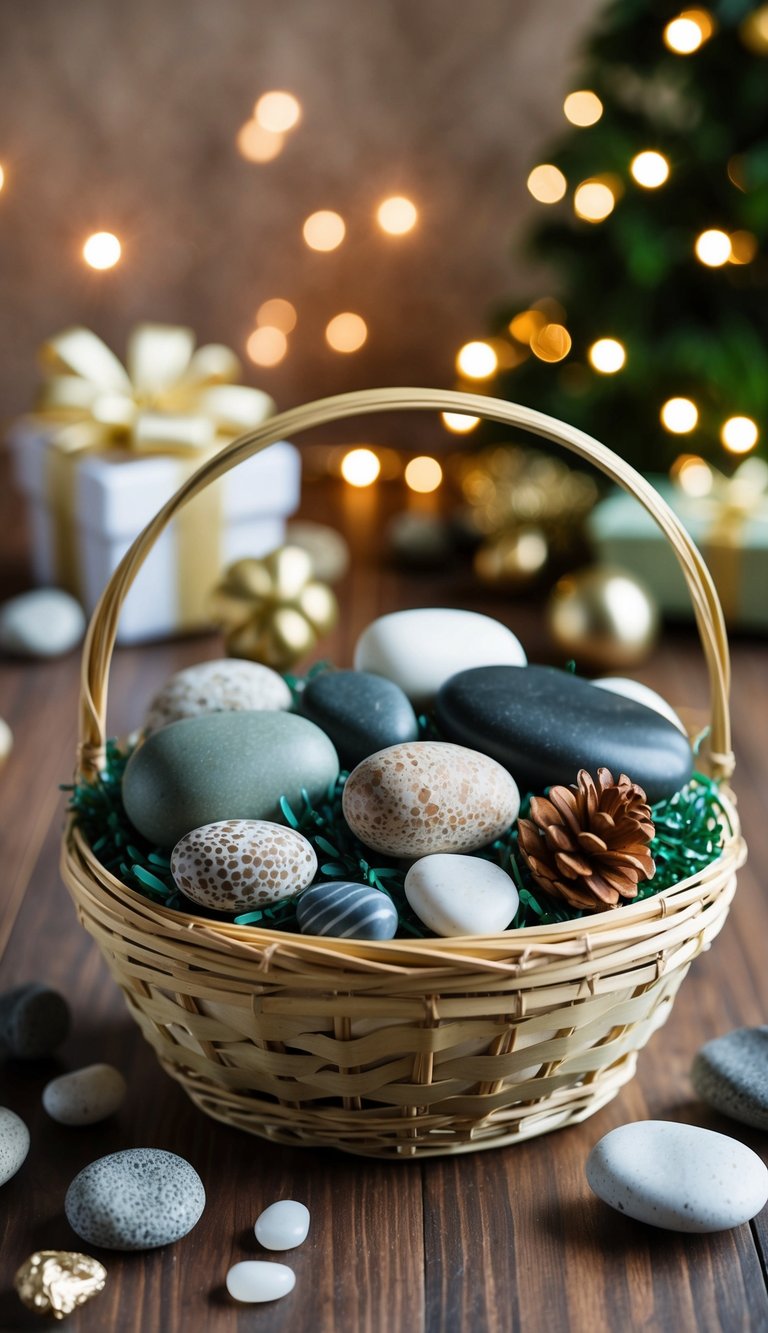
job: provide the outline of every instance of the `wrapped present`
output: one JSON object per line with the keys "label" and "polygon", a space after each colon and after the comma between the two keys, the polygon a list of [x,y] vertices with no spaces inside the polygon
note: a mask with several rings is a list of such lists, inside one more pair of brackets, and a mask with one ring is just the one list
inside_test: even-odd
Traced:
{"label": "wrapped present", "polygon": [[[177,326],[142,325],[130,336],[126,369],[97,335],[84,328],[68,329],[42,347],[44,378],[34,413],[17,420],[10,432],[17,481],[30,506],[34,576],[39,583],[63,587],[78,596],[90,614],[109,578],[134,538],[184,480],[219,448],[270,416],[275,405],[265,392],[235,383],[241,365],[233,352],[216,344],[195,349],[192,331]],[[119,641],[132,642],[202,629],[210,624],[207,594],[223,567],[240,558],[259,556],[284,542],[286,519],[298,505],[300,478],[299,452],[287,442],[256,456],[200,494],[178,514],[151,553],[132,588],[120,618]]]}
{"label": "wrapped present", "polygon": [[[746,459],[729,479],[694,456],[684,456],[673,470],[672,478],[652,477],[648,478],[682,521],[705,558],[716,585],[728,626],[753,630],[768,630],[768,464],[760,458]],[[691,619],[692,610],[683,575],[666,539],[642,504],[621,490],[597,504],[588,521],[590,535],[600,560],[638,572],[668,618]]]}

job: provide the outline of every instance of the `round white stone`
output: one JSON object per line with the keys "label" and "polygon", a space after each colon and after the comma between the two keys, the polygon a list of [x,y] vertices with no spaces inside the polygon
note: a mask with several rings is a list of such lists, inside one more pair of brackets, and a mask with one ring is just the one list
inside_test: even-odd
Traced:
{"label": "round white stone", "polygon": [[226,1282],[227,1291],[235,1300],[251,1303],[272,1301],[286,1295],[293,1290],[296,1281],[294,1272],[285,1265],[266,1261],[242,1261],[232,1266],[227,1273]]}
{"label": "round white stone", "polygon": [[699,1127],[671,1122],[649,1120],[626,1124],[608,1133],[593,1148],[586,1165],[587,1180],[594,1193],[610,1206],[635,1219],[664,1229],[695,1233],[708,1233],[738,1226],[754,1217],[768,1201],[768,1169],[753,1151],[730,1137]]}
{"label": "round white stone", "polygon": [[422,608],[391,613],[375,620],[364,630],[357,643],[354,656],[354,669],[379,674],[397,683],[417,707],[423,707],[431,701],[445,681],[460,671],[475,667],[495,665],[526,665],[527,659],[521,644],[512,631],[496,620],[475,612],[444,608]]}
{"label": "round white stone", "polygon": [[266,1249],[278,1251],[290,1249],[301,1245],[307,1237],[310,1223],[310,1212],[303,1203],[293,1200],[280,1200],[267,1207],[259,1216],[254,1227],[256,1238]]}
{"label": "round white stone", "polygon": [[42,658],[59,656],[73,649],[83,638],[86,622],[84,613],[79,603],[67,593],[56,589],[39,589],[15,596],[0,607],[0,650],[12,655]]}
{"label": "round white stone", "polygon": [[0,718],[0,765],[7,759],[11,752],[13,745],[13,734],[11,728],[4,719]]}
{"label": "round white stone", "polygon": [[53,1119],[62,1124],[76,1126],[95,1124],[113,1114],[123,1102],[127,1089],[126,1081],[118,1070],[107,1064],[95,1064],[57,1077],[46,1085],[42,1098],[44,1108]]}
{"label": "round white stone", "polygon": [[416,861],[407,873],[404,886],[406,898],[419,919],[437,935],[445,937],[496,934],[509,926],[517,911],[519,895],[512,878],[497,865],[477,857],[448,854],[433,854]]}
{"label": "round white stone", "polygon": [[4,1184],[19,1170],[25,1159],[29,1150],[30,1142],[29,1132],[26,1125],[17,1114],[8,1108],[0,1107],[0,1185]]}
{"label": "round white stone", "polygon": [[629,678],[619,677],[604,677],[591,682],[597,687],[633,700],[657,712],[673,723],[683,734],[687,736],[686,728],[672,706],[661,696],[647,685]]}

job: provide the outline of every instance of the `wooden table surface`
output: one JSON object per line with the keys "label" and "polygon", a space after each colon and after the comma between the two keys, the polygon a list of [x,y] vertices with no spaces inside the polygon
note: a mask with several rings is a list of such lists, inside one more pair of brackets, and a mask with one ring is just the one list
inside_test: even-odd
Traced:
{"label": "wooden table surface", "polygon": [[[198,1226],[176,1245],[143,1254],[102,1254],[110,1275],[105,1292],[68,1321],[72,1333],[108,1329],[120,1333],[184,1333],[287,1329],[317,1333],[560,1332],[768,1329],[768,1216],[721,1235],[683,1236],[647,1227],[611,1211],[590,1193],[583,1169],[592,1144],[618,1124],[650,1117],[695,1123],[733,1135],[768,1159],[768,1138],[708,1111],[693,1094],[688,1071],[700,1043],[739,1026],[764,1023],[768,1012],[768,818],[768,645],[754,638],[734,641],[733,710],[738,767],[735,784],[750,854],[729,919],[711,951],[695,961],[668,1020],[641,1055],[637,1076],[610,1105],[583,1124],[508,1148],[423,1162],[379,1163],[324,1151],[281,1148],[204,1118],[160,1069],[132,1022],[91,939],[78,925],[57,868],[63,808],[57,785],[72,774],[79,661],[77,654],[49,663],[0,662],[0,712],[15,730],[15,750],[0,776],[2,831],[0,931],[0,990],[36,978],[64,992],[74,1012],[73,1032],[54,1060],[1,1068],[2,1102],[18,1111],[30,1128],[33,1143],[26,1164],[0,1194],[0,1329],[41,1327],[20,1305],[11,1286],[15,1268],[36,1248],[82,1248],[63,1217],[65,1187],[86,1162],[130,1145],[163,1147],[185,1155],[203,1177],[209,1202]],[[546,640],[538,611],[508,599],[479,594],[465,575],[397,573],[376,557],[379,498],[352,499],[328,483],[307,489],[305,512],[349,528],[357,556],[343,594],[343,626],[323,644],[323,655],[343,665],[361,628],[377,614],[399,607],[436,604],[472,606],[505,620],[520,634],[532,660],[545,660]],[[267,1306],[238,1306],[227,1298],[223,1281],[231,1263],[260,1255],[252,1230],[258,1212],[280,1196],[305,1200],[313,1218],[308,1241],[287,1257],[298,1278],[292,1295]],[[58,1126],[41,1110],[41,1089],[53,1075],[95,1061],[111,1061],[125,1072],[130,1091],[117,1117],[82,1131]],[[111,728],[116,734],[136,726],[148,697],[173,669],[219,653],[217,640],[199,639],[117,652],[111,684]],[[706,674],[693,630],[671,630],[638,675],[676,705],[706,708]],[[17,503],[4,486],[0,527],[2,596],[25,586],[25,541]]]}

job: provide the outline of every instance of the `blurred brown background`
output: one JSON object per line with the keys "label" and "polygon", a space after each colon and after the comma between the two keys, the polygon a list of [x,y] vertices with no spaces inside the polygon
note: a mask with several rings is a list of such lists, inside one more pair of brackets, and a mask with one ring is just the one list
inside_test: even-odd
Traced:
{"label": "blurred brown background", "polygon": [[[524,181],[542,145],[563,123],[561,106],[580,35],[597,8],[597,0],[479,0],[466,5],[444,0],[281,0],[130,0],[36,0],[30,5],[5,0],[0,9],[0,159],[6,175],[1,197],[3,355],[0,361],[0,411],[5,419],[28,406],[35,382],[34,351],[46,335],[74,322],[88,323],[122,355],[129,326],[142,319],[190,323],[202,341],[223,341],[243,354],[260,303],[275,295],[292,300],[300,316],[283,361],[269,370],[249,365],[245,378],[271,391],[282,406],[347,388],[399,382],[449,384],[458,345],[485,332],[487,311],[516,280],[510,245],[531,205]],[[252,164],[239,155],[235,138],[260,94],[286,88],[300,100],[304,116],[272,163]],[[304,217],[320,207],[337,210],[347,222],[347,239],[333,254],[313,253],[301,240]],[[402,238],[385,237],[375,224],[375,207],[386,195],[403,193],[417,203],[417,229]],[[349,356],[331,351],[323,336],[328,319],[346,309],[362,314],[370,332],[364,347]],[[94,273],[82,260],[83,241],[101,228],[116,233],[124,247],[116,268]]]}

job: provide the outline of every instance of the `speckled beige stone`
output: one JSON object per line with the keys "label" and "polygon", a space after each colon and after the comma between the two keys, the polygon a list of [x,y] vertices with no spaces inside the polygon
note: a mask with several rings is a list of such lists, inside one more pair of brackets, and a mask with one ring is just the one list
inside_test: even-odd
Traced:
{"label": "speckled beige stone", "polygon": [[356,767],[344,787],[343,813],[352,831],[369,847],[384,854],[414,858],[441,852],[466,852],[488,844],[505,831],[517,816],[520,802],[518,789],[511,775],[495,761],[475,751],[450,743],[428,741],[397,744],[375,753]]}
{"label": "speckled beige stone", "polygon": [[220,712],[237,711],[288,710],[293,700],[288,686],[279,674],[265,665],[237,659],[217,659],[191,666],[172,675],[154,698],[148,709],[143,731],[148,735],[162,727],[183,719]]}
{"label": "speckled beige stone", "polygon": [[310,883],[318,867],[315,852],[305,837],[294,830],[268,821],[229,820],[205,825],[189,832],[176,844],[171,857],[172,874],[179,889],[194,902],[220,911],[238,913],[260,908],[296,893]]}

